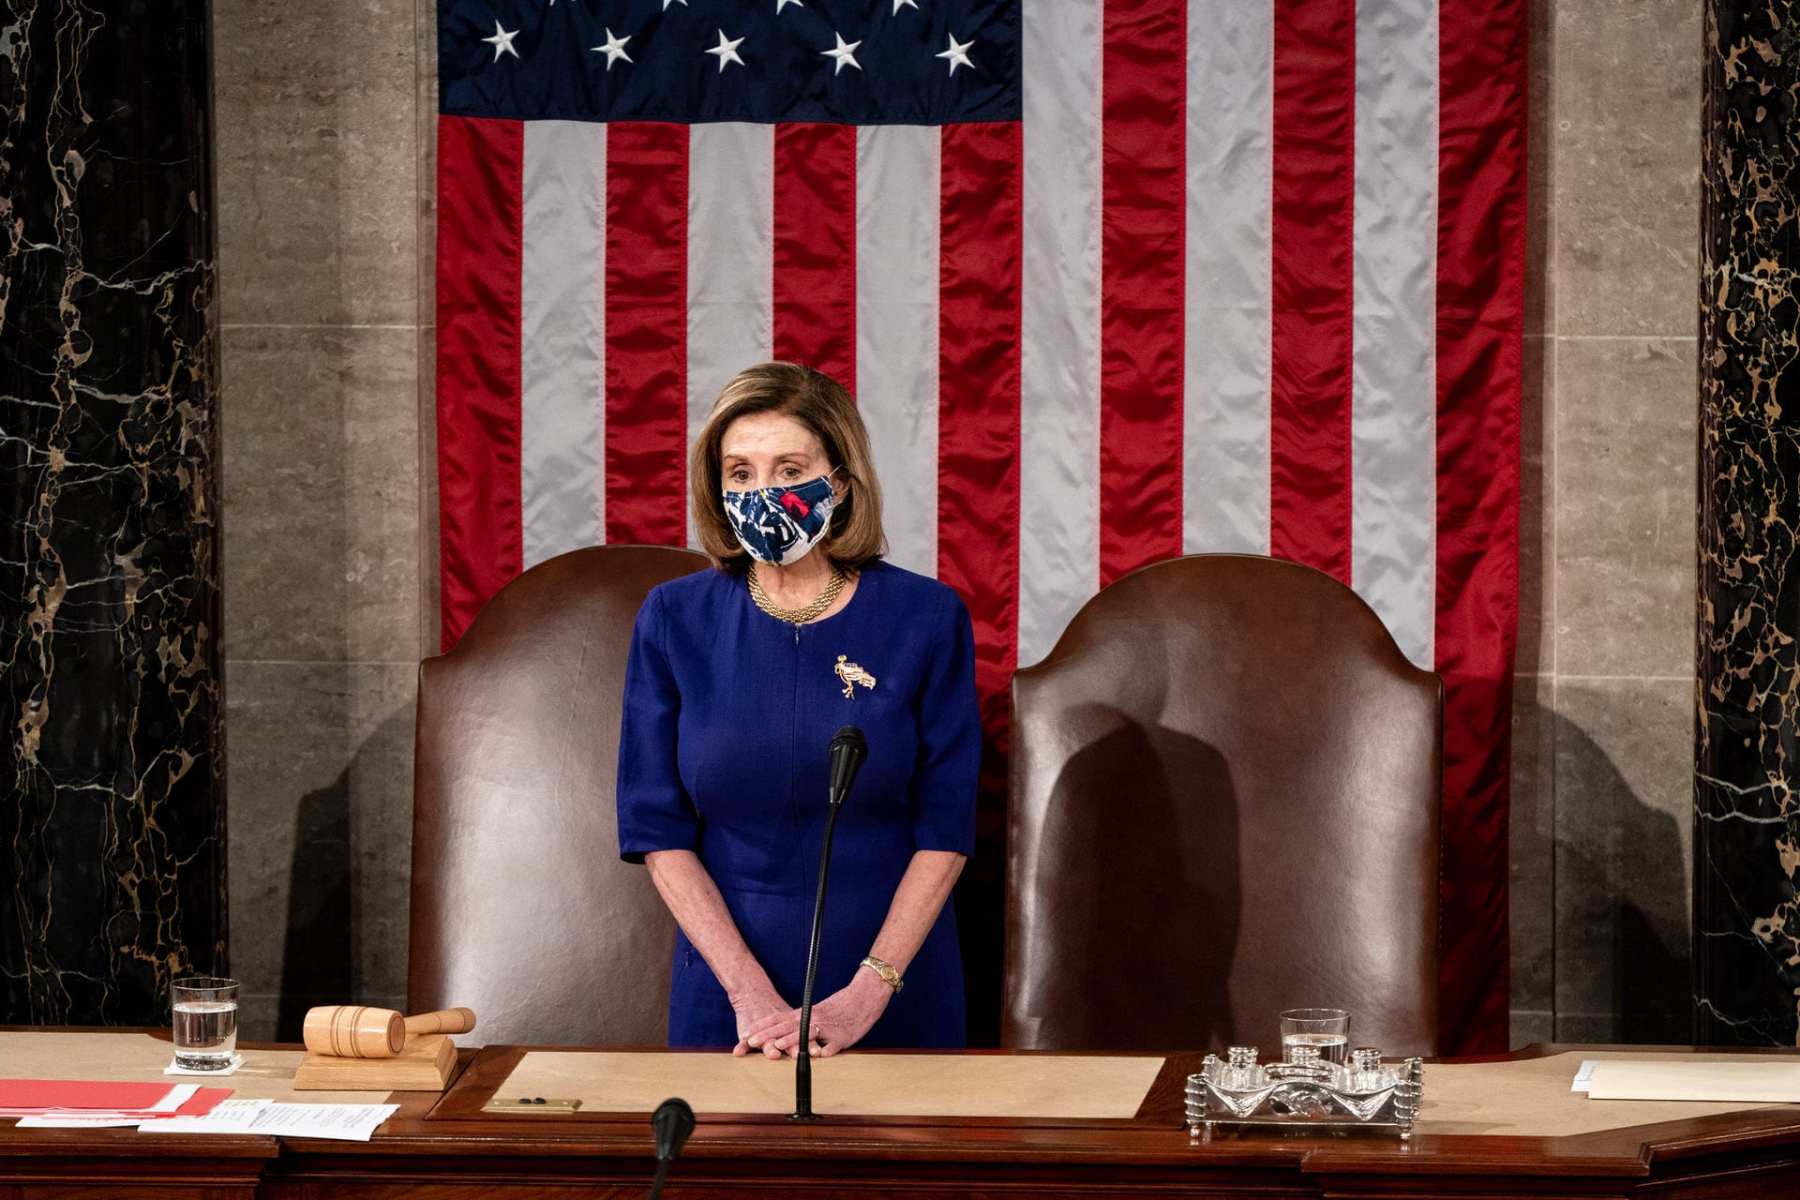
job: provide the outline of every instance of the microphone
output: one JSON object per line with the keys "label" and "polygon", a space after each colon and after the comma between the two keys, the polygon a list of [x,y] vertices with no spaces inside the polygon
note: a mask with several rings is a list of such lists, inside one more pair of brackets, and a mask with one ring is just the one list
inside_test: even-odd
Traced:
{"label": "microphone", "polygon": [[848,793],[867,755],[866,737],[857,726],[843,726],[834,736],[829,747],[830,775],[828,803],[834,806],[840,805]]}
{"label": "microphone", "polygon": [[833,832],[839,811],[867,755],[866,737],[856,726],[844,726],[837,731],[829,746],[830,775],[827,812],[799,1024],[799,1042],[796,1059],[796,1108],[790,1119],[798,1121],[812,1121],[818,1119],[811,1106],[810,1026],[813,995],[822,939],[822,924]]}
{"label": "microphone", "polygon": [[671,1098],[664,1101],[653,1114],[651,1121],[655,1134],[655,1146],[658,1165],[649,1200],[657,1200],[663,1189],[670,1169],[695,1126],[695,1117],[692,1109],[684,1099]]}

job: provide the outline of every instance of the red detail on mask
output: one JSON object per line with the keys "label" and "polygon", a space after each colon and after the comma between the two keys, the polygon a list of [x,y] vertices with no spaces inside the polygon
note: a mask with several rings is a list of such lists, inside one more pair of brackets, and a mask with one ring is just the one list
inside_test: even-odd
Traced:
{"label": "red detail on mask", "polygon": [[810,507],[802,498],[791,492],[783,494],[780,499],[781,506],[802,519],[810,517]]}

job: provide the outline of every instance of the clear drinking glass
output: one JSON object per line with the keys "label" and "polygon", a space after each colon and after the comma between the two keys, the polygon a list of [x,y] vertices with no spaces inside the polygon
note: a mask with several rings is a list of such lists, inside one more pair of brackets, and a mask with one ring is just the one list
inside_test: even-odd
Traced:
{"label": "clear drinking glass", "polygon": [[238,1020],[238,982],[231,979],[201,976],[175,980],[172,985],[173,1039],[177,1066],[189,1070],[226,1070],[235,1054]]}
{"label": "clear drinking glass", "polygon": [[1320,1060],[1341,1066],[1345,1063],[1348,1053],[1349,1014],[1346,1010],[1330,1008],[1304,1008],[1284,1011],[1280,1015],[1280,1031],[1284,1060],[1297,1061],[1295,1050],[1300,1047],[1316,1047]]}

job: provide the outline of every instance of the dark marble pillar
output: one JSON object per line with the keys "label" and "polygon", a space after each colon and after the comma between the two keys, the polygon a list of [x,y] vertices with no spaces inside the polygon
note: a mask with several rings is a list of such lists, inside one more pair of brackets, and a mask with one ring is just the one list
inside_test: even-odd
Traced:
{"label": "dark marble pillar", "polygon": [[170,977],[225,968],[224,837],[217,542],[216,322],[207,0],[131,5],[78,0],[12,0],[0,20],[0,473],[0,725],[7,745],[0,773],[0,1023],[144,1023],[163,1020]]}
{"label": "dark marble pillar", "polygon": [[1800,0],[1772,0],[1754,5],[1708,0],[1704,55],[1700,323],[1698,663],[1694,829],[1695,995],[1697,1036],[1707,1043],[1800,1044],[1800,901],[1795,896],[1800,857],[1800,764],[1796,734],[1800,711],[1800,545],[1800,287]]}

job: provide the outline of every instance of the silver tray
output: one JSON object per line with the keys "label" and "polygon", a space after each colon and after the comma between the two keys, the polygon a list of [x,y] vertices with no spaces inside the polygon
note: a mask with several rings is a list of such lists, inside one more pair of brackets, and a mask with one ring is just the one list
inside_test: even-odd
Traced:
{"label": "silver tray", "polygon": [[1300,1062],[1255,1063],[1255,1049],[1233,1046],[1229,1062],[1207,1054],[1201,1072],[1188,1076],[1186,1088],[1186,1120],[1191,1135],[1204,1138],[1220,1128],[1251,1128],[1294,1133],[1356,1131],[1379,1131],[1410,1139],[1423,1099],[1423,1062],[1419,1057],[1373,1065],[1375,1052],[1359,1049],[1360,1063],[1355,1066],[1334,1064],[1306,1057]]}

